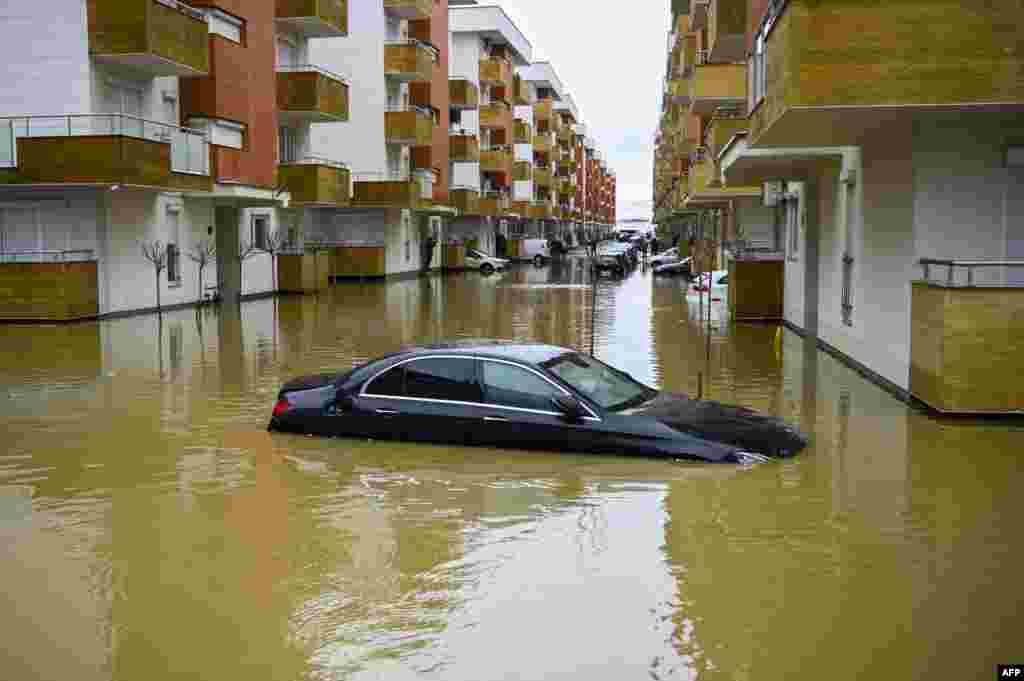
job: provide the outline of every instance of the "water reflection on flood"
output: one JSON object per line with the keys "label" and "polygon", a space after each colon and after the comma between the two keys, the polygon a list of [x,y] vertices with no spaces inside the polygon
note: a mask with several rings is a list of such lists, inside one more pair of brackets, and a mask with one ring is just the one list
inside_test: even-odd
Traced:
{"label": "water reflection on flood", "polygon": [[[907,678],[989,678],[996,662],[1017,659],[1023,626],[1018,502],[1024,434],[1011,426],[950,424],[919,415],[792,334],[766,325],[729,325],[719,301],[711,306],[710,361],[706,361],[707,301],[688,295],[680,282],[639,272],[624,280],[602,277],[594,298],[582,263],[572,261],[545,268],[523,268],[486,278],[473,274],[337,287],[318,297],[292,297],[227,308],[70,326],[0,328],[0,561],[1,677],[15,679],[361,679],[638,678],[672,679]],[[708,396],[776,413],[799,424],[814,439],[811,449],[793,461],[744,469],[669,462],[295,437],[263,430],[279,383],[297,374],[346,367],[404,345],[455,336],[522,338],[586,349],[660,388],[695,394],[699,372]]]}

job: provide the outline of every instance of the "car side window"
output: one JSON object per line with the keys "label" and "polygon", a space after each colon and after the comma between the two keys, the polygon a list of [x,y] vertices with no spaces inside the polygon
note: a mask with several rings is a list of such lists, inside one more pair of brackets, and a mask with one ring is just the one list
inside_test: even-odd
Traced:
{"label": "car side window", "polygon": [[395,396],[400,397],[405,395],[405,366],[401,365],[385,372],[372,380],[365,390],[365,394],[381,396]]}
{"label": "car side window", "polygon": [[531,409],[549,412],[554,412],[555,408],[550,400],[557,395],[563,394],[558,388],[529,371],[514,365],[498,362],[485,361],[481,364],[486,403],[494,405]]}
{"label": "car side window", "polygon": [[468,358],[429,358],[414,361],[405,365],[405,393],[406,397],[471,402],[480,402],[482,398],[481,391],[476,375],[476,361]]}

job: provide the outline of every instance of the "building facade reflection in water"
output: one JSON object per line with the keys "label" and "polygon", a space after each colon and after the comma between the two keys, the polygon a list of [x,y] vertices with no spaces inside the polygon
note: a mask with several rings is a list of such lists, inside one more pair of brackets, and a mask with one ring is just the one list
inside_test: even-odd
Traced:
{"label": "building facade reflection in water", "polygon": [[[1013,654],[1022,626],[1013,492],[1023,481],[1013,453],[1020,450],[1021,432],[1011,426],[940,422],[915,412],[793,334],[765,325],[731,325],[712,314],[710,363],[706,358],[707,331],[681,283],[640,272],[624,280],[603,276],[594,294],[582,262],[556,266],[332,287],[320,295],[279,299],[65,327],[0,327],[0,378],[5,392],[0,424],[8,445],[0,457],[0,570],[5,577],[0,625],[8,635],[0,665],[13,678],[374,678],[375,674],[469,680],[516,668],[523,676],[564,675],[708,679],[938,675],[972,679]],[[811,435],[812,447],[792,461],[751,468],[710,467],[672,462],[307,438],[265,433],[267,413],[282,382],[298,374],[341,369],[411,343],[454,337],[499,336],[588,348],[593,334],[596,355],[663,389],[695,394],[700,371],[707,396],[770,411],[800,424]]]}

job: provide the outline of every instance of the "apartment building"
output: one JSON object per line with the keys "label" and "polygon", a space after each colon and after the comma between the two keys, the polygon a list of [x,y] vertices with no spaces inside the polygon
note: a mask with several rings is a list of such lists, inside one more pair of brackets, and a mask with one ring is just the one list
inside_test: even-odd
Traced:
{"label": "apartment building", "polygon": [[[1024,411],[1024,389],[1020,384],[1024,269],[1015,265],[1024,255],[1024,82],[1019,78],[1023,56],[1017,28],[1024,16],[1018,3],[980,10],[954,2],[934,2],[927,7],[853,0],[826,5],[806,0],[711,0],[680,8],[676,34],[685,36],[679,59],[684,68],[691,41],[699,51],[690,89],[691,100],[714,83],[718,93],[743,93],[744,117],[730,120],[728,135],[711,133],[705,154],[715,182],[728,192],[761,186],[776,215],[775,237],[784,247],[783,320],[901,396],[918,400],[939,412],[1002,413]],[[664,146],[679,124],[663,126],[656,181],[663,193],[670,187],[672,153]],[[713,81],[702,58],[727,62]],[[689,175],[705,173],[690,158]],[[681,91],[670,79],[670,94]],[[956,39],[934,41],[936,34]]]}
{"label": "apartment building", "polygon": [[[298,225],[277,209],[290,188],[302,203],[304,187],[330,185],[340,201],[348,183],[330,176],[335,167],[313,164],[297,151],[306,144],[311,121],[340,122],[348,118],[347,84],[337,75],[309,66],[306,45],[312,37],[326,42],[347,33],[346,2],[321,0],[268,3],[240,0],[194,0],[187,4],[173,0],[55,0],[49,4],[6,6],[0,13],[7,78],[0,89],[0,275],[6,294],[0,303],[0,316],[9,319],[70,320],[192,303],[216,291],[225,299],[272,293],[274,284],[272,249],[295,237]],[[143,246],[159,246],[164,266],[160,273],[143,255]],[[278,168],[279,137],[295,166]]]}

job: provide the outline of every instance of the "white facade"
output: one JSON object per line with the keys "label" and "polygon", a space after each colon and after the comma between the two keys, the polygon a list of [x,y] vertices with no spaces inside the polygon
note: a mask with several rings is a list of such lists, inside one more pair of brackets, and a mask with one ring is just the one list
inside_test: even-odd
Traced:
{"label": "white facade", "polygon": [[[902,389],[909,388],[911,302],[910,283],[922,277],[920,258],[999,259],[1018,257],[1024,237],[1024,169],[1006,166],[1006,143],[1024,133],[1024,122],[1003,114],[952,114],[893,122],[859,147],[821,149],[837,160],[823,165],[798,183],[788,183],[799,211],[786,224],[785,320],[809,332]],[[848,325],[842,317],[843,256],[852,257],[851,282],[853,311]],[[765,149],[741,150],[736,153],[766,157],[807,156],[808,150]],[[1011,275],[1000,268],[976,273],[976,283],[1005,283]],[[737,155],[725,159],[726,175]]]}

